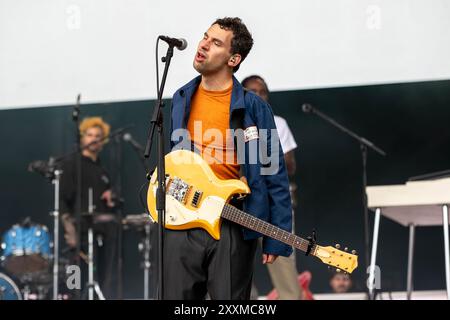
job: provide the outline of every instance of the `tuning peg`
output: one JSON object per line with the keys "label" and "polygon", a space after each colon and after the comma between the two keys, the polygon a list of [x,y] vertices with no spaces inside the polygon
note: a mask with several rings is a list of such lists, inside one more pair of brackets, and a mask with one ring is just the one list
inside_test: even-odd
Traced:
{"label": "tuning peg", "polygon": [[336,270],[337,273],[340,273],[341,271],[338,267]]}
{"label": "tuning peg", "polygon": [[352,254],[356,254],[358,252],[356,250],[352,250],[351,252]]}
{"label": "tuning peg", "polygon": [[336,244],[335,246],[338,250],[340,248],[340,244]]}
{"label": "tuning peg", "polygon": [[344,250],[345,251],[347,252],[348,251],[348,247],[345,247]]}

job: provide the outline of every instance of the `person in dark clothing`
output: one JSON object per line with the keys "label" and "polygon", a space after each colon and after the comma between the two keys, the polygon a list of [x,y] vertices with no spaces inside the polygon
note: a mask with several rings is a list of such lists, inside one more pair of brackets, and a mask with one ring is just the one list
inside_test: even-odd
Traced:
{"label": "person in dark clothing", "polygon": [[333,293],[344,293],[351,292],[353,288],[352,289],[353,285],[352,279],[350,275],[345,273],[333,273],[330,279],[329,284],[331,289]]}
{"label": "person in dark clothing", "polygon": [[[82,150],[81,161],[81,241],[80,245],[81,249],[80,256],[87,264],[87,236],[88,222],[86,218],[90,210],[94,213],[93,223],[94,237],[94,256],[99,284],[106,298],[113,298],[113,284],[115,260],[117,256],[117,242],[118,224],[113,210],[115,206],[109,175],[99,159],[99,155],[110,131],[110,126],[99,117],[91,117],[83,120],[80,124],[81,146]],[[63,162],[61,166],[63,173],[61,178],[60,195],[60,208],[65,241],[73,253],[77,245],[76,217],[77,185],[77,153]],[[82,278],[86,278],[87,265],[82,263]],[[92,192],[92,208],[89,207],[90,195],[90,188]]]}

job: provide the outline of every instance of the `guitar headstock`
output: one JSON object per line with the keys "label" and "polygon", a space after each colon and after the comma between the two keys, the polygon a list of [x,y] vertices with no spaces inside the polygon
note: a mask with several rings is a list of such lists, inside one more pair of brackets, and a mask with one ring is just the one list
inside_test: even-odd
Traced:
{"label": "guitar headstock", "polygon": [[358,264],[358,257],[354,249],[350,254],[347,247],[343,250],[340,250],[340,245],[338,244],[334,247],[330,246],[324,247],[317,245],[315,250],[312,254],[318,258],[324,263],[335,268],[338,272],[340,271],[344,272],[351,273],[357,268]]}

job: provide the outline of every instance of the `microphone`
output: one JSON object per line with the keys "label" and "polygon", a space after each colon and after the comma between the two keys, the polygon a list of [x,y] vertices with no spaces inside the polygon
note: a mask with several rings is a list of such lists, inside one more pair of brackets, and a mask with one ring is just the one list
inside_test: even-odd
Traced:
{"label": "microphone", "polygon": [[135,140],[134,139],[130,133],[125,133],[123,136],[123,140],[130,143],[134,148],[142,152],[144,152],[144,147],[141,145]]}
{"label": "microphone", "polygon": [[80,112],[80,104],[81,94],[78,94],[77,97],[76,105],[75,105],[72,113],[72,117],[74,121],[78,121],[79,114]]}
{"label": "microphone", "polygon": [[46,178],[52,178],[53,174],[54,164],[54,160],[55,159],[51,158],[48,162],[39,160],[34,161],[29,164],[27,168],[29,172],[34,172],[39,174],[45,177]]}
{"label": "microphone", "polygon": [[177,47],[177,49],[181,51],[187,48],[187,42],[186,40],[182,38],[178,39],[160,35],[159,38],[160,39],[166,42],[170,45]]}
{"label": "microphone", "polygon": [[310,113],[314,110],[312,106],[309,104],[306,103],[302,105],[302,109],[304,113]]}

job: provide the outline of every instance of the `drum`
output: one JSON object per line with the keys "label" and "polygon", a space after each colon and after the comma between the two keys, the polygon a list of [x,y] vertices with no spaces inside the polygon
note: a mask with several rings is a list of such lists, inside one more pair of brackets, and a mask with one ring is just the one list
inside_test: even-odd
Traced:
{"label": "drum", "polygon": [[3,238],[2,246],[3,252],[3,257],[2,257],[4,268],[13,275],[19,276],[28,273],[41,272],[48,269],[49,265],[50,249],[50,238],[48,230],[45,226],[39,225],[30,225],[28,226],[14,225],[11,229],[6,232]]}
{"label": "drum", "polygon": [[0,273],[0,300],[22,300],[22,296],[20,291],[16,284],[15,284],[13,280],[6,275],[2,273]]}

